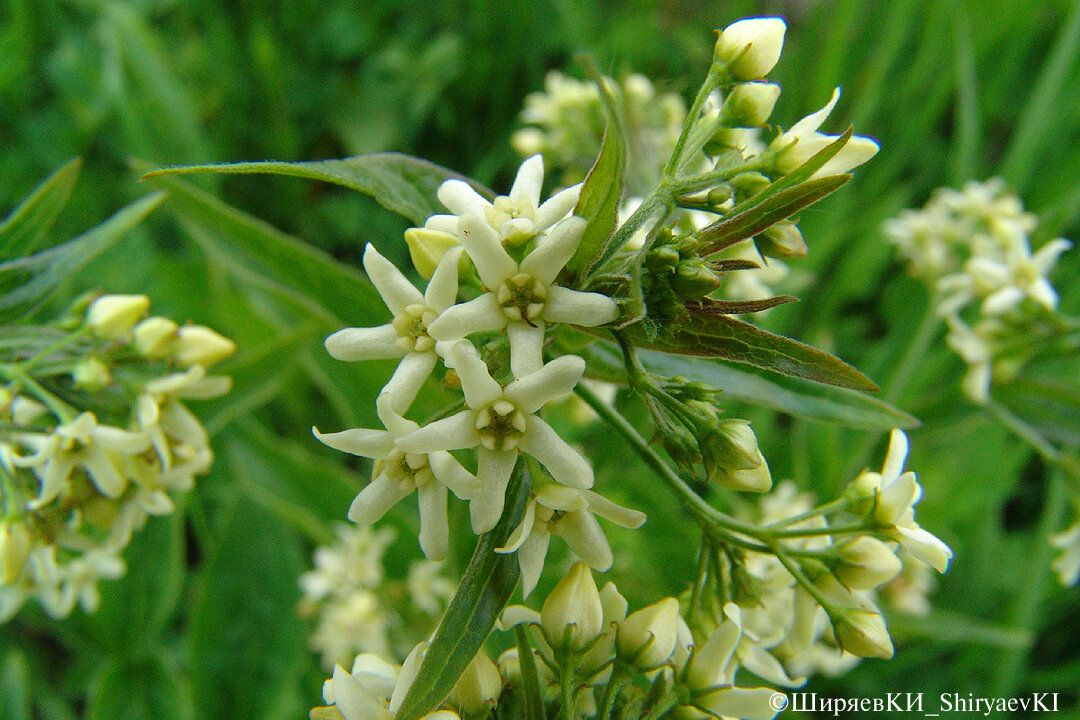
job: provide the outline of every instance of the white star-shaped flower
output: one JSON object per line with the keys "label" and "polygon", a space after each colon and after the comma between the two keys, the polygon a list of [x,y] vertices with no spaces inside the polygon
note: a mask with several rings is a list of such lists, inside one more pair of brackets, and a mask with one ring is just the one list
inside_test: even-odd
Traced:
{"label": "white star-shaped flower", "polygon": [[448,341],[478,332],[506,330],[510,341],[511,367],[515,377],[522,377],[541,368],[545,323],[566,323],[593,328],[613,321],[618,317],[618,305],[606,295],[572,290],[556,285],[556,277],[573,256],[580,242],[587,221],[575,215],[563,221],[536,242],[536,246],[519,263],[505,250],[496,230],[476,215],[464,215],[458,222],[458,236],[488,291],[468,302],[446,309],[427,329],[433,338]]}
{"label": "white star-shaped flower", "polygon": [[392,398],[385,391],[377,400],[377,413],[387,430],[359,428],[324,434],[313,428],[315,436],[327,445],[341,451],[375,460],[371,483],[360,492],[351,504],[348,514],[349,519],[359,524],[373,524],[399,501],[414,491],[418,493],[421,528],[419,542],[425,556],[432,560],[445,559],[448,547],[447,488],[461,499],[468,500],[478,496],[481,488],[476,478],[445,450],[438,448],[427,451],[408,450],[399,442],[419,428],[418,424],[399,415],[393,408]]}
{"label": "white star-shaped flower", "polygon": [[458,449],[477,448],[480,492],[471,498],[470,507],[473,530],[478,534],[492,530],[502,513],[506,488],[520,452],[527,453],[540,462],[557,482],[573,488],[588,489],[593,485],[593,472],[590,464],[562,439],[536,412],[547,403],[570,392],[580,379],[586,365],[579,356],[565,355],[510,383],[504,388],[492,378],[486,366],[470,343],[459,343],[452,352],[467,406],[463,411],[425,426],[397,440],[397,446],[408,453],[432,453]]}
{"label": "white star-shaped flower", "polygon": [[348,361],[403,358],[383,391],[392,397],[394,410],[399,413],[405,412],[434,368],[439,357],[445,355],[452,341],[462,337],[444,333],[446,344],[438,342],[428,334],[428,326],[442,312],[455,303],[458,289],[458,260],[462,250],[454,248],[443,256],[424,293],[420,293],[396,267],[369,244],[365,251],[363,262],[369,277],[394,317],[390,323],[371,328],[346,328],[329,336],[325,343],[328,353],[336,359]]}
{"label": "white star-shaped flower", "polygon": [[889,527],[884,534],[897,542],[919,560],[944,573],[954,554],[945,543],[918,525],[914,518],[914,507],[921,499],[922,489],[913,470],[904,472],[904,465],[908,451],[908,441],[902,430],[894,429],[890,437],[890,441],[881,473],[864,471],[856,482],[875,493],[876,499],[872,514],[873,519]]}
{"label": "white star-shaped flower", "polygon": [[[776,152],[775,165],[777,170],[785,174],[793,171],[840,137],[823,134],[817,130],[831,113],[840,97],[840,89],[836,87],[829,102],[820,110],[802,119],[770,143],[769,150]],[[874,140],[861,136],[852,136],[846,144],[814,174],[815,178],[844,173],[866,162],[874,156],[880,148]]]}
{"label": "white star-shaped flower", "polygon": [[647,520],[644,513],[622,507],[589,490],[582,490],[534,478],[533,490],[521,522],[508,539],[505,546],[495,550],[499,553],[517,552],[522,575],[523,597],[528,597],[541,575],[551,535],[561,535],[577,556],[600,573],[610,569],[613,559],[611,548],[594,514],[605,518],[620,526],[633,529],[641,526]]}

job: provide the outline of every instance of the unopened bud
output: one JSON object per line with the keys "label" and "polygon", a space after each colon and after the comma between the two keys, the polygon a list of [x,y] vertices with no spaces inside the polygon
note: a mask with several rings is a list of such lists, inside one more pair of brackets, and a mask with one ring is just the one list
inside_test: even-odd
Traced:
{"label": "unopened bud", "polygon": [[780,86],[773,83],[759,82],[750,82],[737,85],[726,98],[722,110],[725,119],[730,124],[741,127],[756,127],[764,125],[768,120],[780,95]]}
{"label": "unopened bud", "polygon": [[498,667],[481,649],[466,668],[454,686],[447,701],[456,708],[461,715],[466,716],[486,715],[495,704],[502,690],[502,681]]}
{"label": "unopened bud", "polygon": [[734,177],[730,182],[736,189],[747,196],[751,196],[759,192],[768,186],[771,182],[767,176],[757,172],[744,172]]}
{"label": "unopened bud", "polygon": [[12,423],[16,426],[27,426],[31,425],[41,417],[48,413],[48,409],[41,403],[33,399],[21,396],[17,396],[11,401],[10,410]]}
{"label": "unopened bud", "polygon": [[768,228],[755,238],[755,244],[760,253],[764,256],[781,259],[798,258],[805,257],[808,253],[808,248],[799,229],[795,223],[790,221],[781,221]]}
{"label": "unopened bud", "polygon": [[649,670],[656,668],[668,661],[674,649],[678,634],[679,605],[678,600],[673,597],[669,597],[633,613],[619,626],[617,637],[618,653],[639,668]]}
{"label": "unopened bud", "polygon": [[751,18],[738,21],[730,25],[721,32],[714,49],[714,63],[725,63],[731,76],[737,80],[750,80],[763,77],[771,71],[778,61],[782,51],[786,26],[785,22],[779,18]]}
{"label": "unopened bud", "polygon": [[76,387],[88,390],[98,390],[110,384],[111,380],[109,369],[102,361],[94,357],[86,357],[77,363],[72,371],[72,380]]}
{"label": "unopened bud", "polygon": [[236,351],[235,343],[207,327],[195,325],[179,327],[177,344],[173,356],[177,364],[183,367],[189,367],[197,364],[207,368],[233,355]]}
{"label": "unopened bud", "polygon": [[460,244],[456,236],[446,232],[420,227],[408,229],[405,233],[405,239],[409,249],[411,259],[419,274],[426,279],[430,280],[444,254],[451,248]]}
{"label": "unopened bud", "polygon": [[541,612],[541,626],[553,646],[560,646],[569,627],[569,649],[579,649],[585,647],[598,637],[603,628],[603,607],[590,569],[584,562],[578,561],[564,578],[558,583],[544,602]]}
{"label": "unopened bud", "polygon": [[717,289],[721,283],[718,276],[699,261],[680,264],[677,268],[672,283],[672,287],[683,300],[697,300],[708,295]]}
{"label": "unopened bud", "polygon": [[162,359],[172,354],[176,347],[179,337],[177,323],[167,318],[154,316],[142,321],[134,329],[134,346],[139,353],[150,359]]}
{"label": "unopened bud", "polygon": [[895,578],[902,571],[902,562],[886,544],[870,536],[862,536],[839,547],[840,561],[833,569],[833,573],[839,581],[849,588],[859,590],[867,590],[875,588]]}
{"label": "unopened bud", "polygon": [[144,295],[104,295],[91,302],[87,312],[87,323],[95,335],[108,339],[118,339],[128,332],[148,309],[150,305],[150,299]]}
{"label": "unopened bud", "polygon": [[858,608],[839,608],[831,619],[838,643],[843,650],[859,657],[872,657],[891,660],[895,651],[883,618],[879,612]]}
{"label": "unopened bud", "polygon": [[5,520],[0,523],[0,584],[9,585],[15,582],[21,573],[28,559],[33,543],[33,537],[25,522],[18,520]]}

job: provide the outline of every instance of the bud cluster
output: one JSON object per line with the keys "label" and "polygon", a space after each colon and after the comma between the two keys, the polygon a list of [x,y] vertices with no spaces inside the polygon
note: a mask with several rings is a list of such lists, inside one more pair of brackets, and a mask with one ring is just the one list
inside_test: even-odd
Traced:
{"label": "bud cluster", "polygon": [[993,383],[1009,383],[1022,369],[1038,347],[1050,347],[1061,323],[1056,313],[1058,295],[1047,278],[1063,252],[1072,245],[1064,239],[1054,239],[1032,253],[1029,237],[1037,227],[1037,218],[1024,210],[1019,198],[1006,190],[1004,181],[998,178],[982,183],[968,182],[961,191],[939,188],[921,210],[906,210],[883,226],[885,234],[914,275],[936,289],[935,312],[946,321],[949,331],[946,342],[969,366],[962,385],[965,394],[976,403],[987,403]]}
{"label": "bud cluster", "polygon": [[229,391],[230,378],[206,376],[206,368],[236,352],[233,342],[202,326],[181,326],[162,317],[142,319],[151,304],[146,296],[107,295],[77,305],[72,316],[49,328],[36,344],[14,348],[0,369],[5,383],[0,389],[0,491],[3,518],[0,522],[0,619],[9,620],[27,599],[37,599],[53,617],[67,616],[77,601],[88,613],[98,605],[97,580],[118,578],[126,572],[121,553],[149,516],[172,513],[175,496],[191,490],[195,477],[208,471],[212,458],[207,432],[183,401],[215,397]]}

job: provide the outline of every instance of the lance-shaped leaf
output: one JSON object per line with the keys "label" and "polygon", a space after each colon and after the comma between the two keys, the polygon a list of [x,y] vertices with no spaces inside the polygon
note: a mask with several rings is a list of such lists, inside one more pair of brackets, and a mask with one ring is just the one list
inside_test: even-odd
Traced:
{"label": "lance-shaped leaf", "polygon": [[13,259],[25,256],[39,249],[46,234],[53,225],[69,197],[81,169],[81,158],[74,158],[57,170],[37,187],[0,225],[0,258]]}
{"label": "lance-shaped leaf", "polygon": [[784,374],[826,384],[866,391],[878,391],[878,387],[860,372],[838,358],[798,341],[771,333],[727,315],[696,313],[692,312],[673,329],[664,328],[656,333],[648,333],[644,323],[639,323],[624,330],[632,341],[638,347],[685,355],[721,358]]}
{"label": "lance-shaped leaf", "polygon": [[338,184],[371,196],[386,209],[404,216],[417,225],[422,225],[429,216],[446,212],[435,195],[440,184],[449,179],[459,179],[470,183],[476,190],[490,199],[494,197],[493,192],[468,178],[433,163],[400,153],[377,153],[335,160],[300,162],[244,162],[171,167],[148,172],[144,177],[150,178],[168,175],[203,173],[236,174],[270,174],[292,176]]}
{"label": "lance-shaped leaf", "polygon": [[836,191],[852,177],[849,173],[810,180],[772,195],[750,208],[722,219],[703,230],[698,236],[700,244],[699,254],[704,257],[714,254],[740,241],[754,236]]}
{"label": "lance-shaped leaf", "polygon": [[503,546],[520,521],[531,488],[524,461],[519,458],[508,486],[504,513],[496,527],[480,537],[472,558],[456,593],[435,632],[417,675],[404,698],[394,720],[416,720],[433,711],[442,703],[490,633],[497,619],[517,584],[520,572],[516,554],[497,554],[494,549]]}
{"label": "lance-shaped leaf", "polygon": [[100,225],[63,244],[28,257],[20,258],[0,264],[0,323],[7,323],[33,312],[55,290],[64,282],[74,277],[90,262],[125,236],[165,199],[165,193],[153,193],[123,208]]}
{"label": "lance-shaped leaf", "polygon": [[[897,427],[906,428],[919,426],[919,420],[878,398],[848,389],[813,382],[744,366],[733,365],[721,360],[705,360],[646,350],[639,352],[639,359],[650,372],[662,377],[682,376],[691,381],[702,382],[723,392],[723,397],[787,413],[798,417],[841,425],[858,429],[887,431]],[[587,360],[586,377],[622,384],[627,383],[624,362],[616,345],[606,341],[595,341],[575,350]]]}

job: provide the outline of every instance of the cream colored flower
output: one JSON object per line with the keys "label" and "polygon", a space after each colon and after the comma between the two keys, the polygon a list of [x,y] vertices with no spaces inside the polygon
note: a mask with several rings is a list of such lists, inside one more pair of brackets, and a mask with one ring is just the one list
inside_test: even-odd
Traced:
{"label": "cream colored flower", "polygon": [[[836,87],[829,102],[820,110],[802,119],[770,143],[769,150],[775,153],[775,166],[778,171],[785,174],[793,171],[840,137],[817,132],[835,106],[840,96],[840,89]],[[880,148],[874,140],[861,136],[853,136],[834,157],[829,160],[814,174],[815,178],[843,173],[861,165],[873,157]]]}

